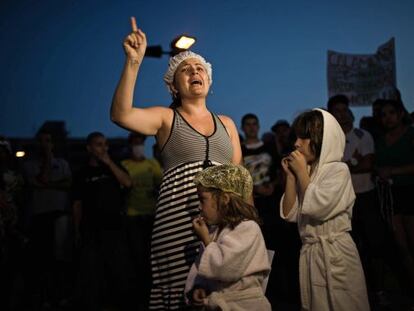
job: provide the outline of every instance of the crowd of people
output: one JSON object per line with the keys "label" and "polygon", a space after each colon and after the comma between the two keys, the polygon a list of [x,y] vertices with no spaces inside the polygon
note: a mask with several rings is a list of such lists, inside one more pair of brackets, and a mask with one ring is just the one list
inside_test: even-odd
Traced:
{"label": "crowd of people", "polygon": [[[398,91],[394,99],[379,99],[373,103],[373,116],[362,118],[357,128],[348,98],[339,94],[330,98],[326,105],[316,103],[318,108],[304,112],[291,121],[280,119],[261,137],[259,117],[252,113],[246,113],[240,121],[240,134],[232,118],[210,112],[207,107],[207,98],[212,79],[212,66],[201,56],[188,50],[171,58],[164,80],[172,96],[172,105],[145,108],[133,103],[136,79],[146,51],[146,35],[131,18],[132,31],[123,42],[126,60],[111,106],[111,121],[131,131],[126,141],[129,153],[122,158],[113,156],[105,136],[100,132],[90,133],[85,140],[86,164],[74,171],[70,162],[54,154],[54,133],[42,129],[36,134],[37,150],[18,166],[11,145],[6,138],[0,138],[0,306],[1,310],[150,310],[317,310],[393,310],[392,294],[396,292],[401,303],[413,309],[414,277],[414,208],[408,196],[414,187],[414,135],[413,120],[405,108]],[[157,137],[153,160],[145,156],[145,140],[150,135]]]}

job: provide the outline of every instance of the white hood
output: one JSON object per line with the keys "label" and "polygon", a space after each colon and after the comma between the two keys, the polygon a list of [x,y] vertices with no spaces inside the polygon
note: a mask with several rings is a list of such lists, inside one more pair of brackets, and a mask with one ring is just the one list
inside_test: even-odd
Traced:
{"label": "white hood", "polygon": [[342,129],[336,119],[328,112],[324,110],[320,109],[313,109],[321,112],[323,116],[323,137],[321,151],[319,159],[318,164],[313,174],[314,177],[318,175],[318,170],[326,164],[334,162],[341,162],[343,157],[345,146],[345,136]]}

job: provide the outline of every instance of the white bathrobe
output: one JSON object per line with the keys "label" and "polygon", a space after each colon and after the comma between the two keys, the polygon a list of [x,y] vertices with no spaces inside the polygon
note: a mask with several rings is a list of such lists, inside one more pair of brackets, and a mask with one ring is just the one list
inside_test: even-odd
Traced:
{"label": "white bathrobe", "polygon": [[211,234],[213,241],[206,247],[201,247],[200,255],[192,267],[188,276],[185,290],[187,294],[194,287],[199,287],[204,288],[209,295],[205,301],[206,308],[210,310],[220,309],[224,311],[231,310],[245,310],[270,311],[272,307],[264,295],[262,286],[264,281],[270,270],[270,266],[267,252],[262,234],[260,228],[256,222],[248,220],[242,222],[232,230],[225,227],[217,237],[217,228]]}
{"label": "white bathrobe", "polygon": [[281,198],[280,211],[281,217],[289,221],[298,223],[298,227],[302,242],[299,271],[302,309],[314,311],[340,311],[344,310],[355,311],[364,311],[369,310],[369,306],[364,276],[358,252],[356,247],[349,233],[351,226],[352,209],[355,199],[350,173],[346,164],[341,162],[345,145],[345,137],[341,128],[333,116],[325,111],[317,109],[322,112],[324,120],[323,142],[319,162],[311,177],[311,181],[302,198],[297,198],[294,206],[288,215],[284,215],[282,205],[284,197]]}

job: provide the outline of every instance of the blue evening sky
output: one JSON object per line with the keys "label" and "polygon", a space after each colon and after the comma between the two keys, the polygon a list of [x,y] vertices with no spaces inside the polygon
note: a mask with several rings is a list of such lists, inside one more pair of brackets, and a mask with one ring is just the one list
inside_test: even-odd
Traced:
{"label": "blue evening sky", "polygon": [[[378,46],[395,36],[397,68],[397,83],[408,111],[414,111],[414,0],[309,1],[305,0],[277,1],[254,0],[189,1],[87,0],[2,0],[0,4],[0,134],[12,137],[32,137],[45,120],[64,120],[71,137],[81,137],[96,129],[111,137],[125,136],[127,132],[110,122],[109,109],[113,92],[119,78],[124,59],[121,41],[130,31],[129,16],[136,16],[138,25],[146,33],[150,45],[161,45],[168,51],[171,39],[184,32],[198,38],[193,50],[205,56],[213,65],[213,83],[207,103],[212,111],[232,117],[238,127],[244,113],[252,112],[260,116],[262,132],[267,131],[276,120],[283,118],[291,121],[297,113],[308,108],[325,106],[327,99],[326,64],[327,50],[361,54],[374,53]],[[165,56],[161,58],[146,58],[141,68],[134,101],[135,105],[168,105],[171,99],[162,81],[168,60]],[[370,107],[354,108],[357,119],[370,113]]]}

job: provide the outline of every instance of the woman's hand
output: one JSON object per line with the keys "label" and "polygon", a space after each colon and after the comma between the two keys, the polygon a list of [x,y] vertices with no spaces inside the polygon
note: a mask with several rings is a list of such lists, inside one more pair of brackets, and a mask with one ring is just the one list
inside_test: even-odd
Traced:
{"label": "woman's hand", "polygon": [[291,152],[289,156],[287,158],[288,166],[295,174],[297,176],[302,173],[307,172],[307,162],[304,155],[300,152],[300,151],[296,150],[292,152]]}
{"label": "woman's hand", "polygon": [[203,217],[199,216],[201,217],[197,217],[192,221],[193,227],[194,230],[197,235],[205,245],[206,246],[211,242],[207,225],[204,220]]}
{"label": "woman's hand", "polygon": [[192,300],[193,304],[197,306],[203,306],[204,304],[204,299],[205,299],[207,295],[206,296],[206,291],[202,288],[197,288],[193,290]]}
{"label": "woman's hand", "polygon": [[123,45],[125,53],[127,58],[135,62],[141,63],[142,60],[145,54],[145,51],[147,46],[147,42],[145,33],[140,30],[137,26],[135,17],[131,17],[131,22],[132,32],[124,40]]}

